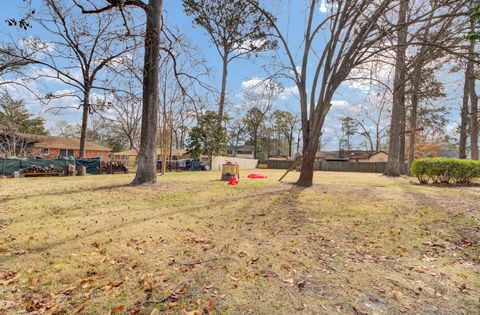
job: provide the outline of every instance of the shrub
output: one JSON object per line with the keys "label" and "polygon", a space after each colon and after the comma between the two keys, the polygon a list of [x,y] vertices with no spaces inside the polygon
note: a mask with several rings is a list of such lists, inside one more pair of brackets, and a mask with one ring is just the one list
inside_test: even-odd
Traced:
{"label": "shrub", "polygon": [[424,159],[416,160],[411,164],[411,171],[412,175],[417,177],[420,182],[424,184],[429,182],[438,183],[443,183],[447,184],[451,183],[462,184],[471,184],[476,179],[480,178],[480,161],[456,159],[450,158],[428,158]]}

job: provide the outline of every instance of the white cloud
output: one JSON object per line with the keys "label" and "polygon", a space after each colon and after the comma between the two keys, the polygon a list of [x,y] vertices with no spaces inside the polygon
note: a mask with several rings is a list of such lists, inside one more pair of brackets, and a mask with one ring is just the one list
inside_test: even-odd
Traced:
{"label": "white cloud", "polygon": [[298,90],[296,86],[286,87],[282,87],[276,83],[271,80],[257,77],[253,77],[252,79],[246,80],[241,83],[242,91],[242,97],[248,95],[261,96],[264,92],[267,87],[271,84],[276,84],[278,87],[278,97],[280,100],[284,100],[293,95],[294,96],[299,94]]}
{"label": "white cloud", "polygon": [[326,3],[326,2],[327,1],[323,0],[319,8],[319,11],[322,13],[327,13],[328,9]]}
{"label": "white cloud", "polygon": [[351,106],[350,103],[344,100],[334,100],[331,102],[332,106],[331,109],[332,111],[339,110],[343,110],[348,108]]}
{"label": "white cloud", "polygon": [[370,91],[373,86],[386,85],[388,86],[393,74],[393,67],[390,63],[381,61],[377,61],[368,63],[358,68],[354,68],[351,72],[349,76],[349,80],[347,82],[349,87],[360,90],[364,92]]}
{"label": "white cloud", "polygon": [[263,47],[261,46],[265,45],[266,41],[265,39],[258,39],[254,40],[247,40],[244,42],[243,42],[241,46],[236,45],[234,48],[235,49],[237,54],[244,53],[246,53],[253,50],[257,50],[259,46],[260,47]]}

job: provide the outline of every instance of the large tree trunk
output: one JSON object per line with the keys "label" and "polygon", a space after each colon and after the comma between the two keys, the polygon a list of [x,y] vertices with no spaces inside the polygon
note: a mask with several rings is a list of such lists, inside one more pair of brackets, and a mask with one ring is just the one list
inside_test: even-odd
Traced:
{"label": "large tree trunk", "polygon": [[406,172],[405,166],[406,144],[406,114],[405,97],[403,97],[402,109],[401,112],[400,127],[399,138],[400,136],[399,143],[399,157],[398,155],[399,163],[399,169],[401,174],[405,174]]}
{"label": "large tree trunk", "polygon": [[135,178],[132,183],[133,185],[150,184],[156,184],[157,180],[156,167],[156,137],[158,121],[159,99],[158,77],[160,52],[160,39],[161,15],[163,0],[149,0],[149,4],[146,10],[147,17],[146,22],[145,45],[144,67],[143,76],[143,92],[142,121],[140,143],[138,158],[138,165]]}
{"label": "large tree trunk", "polygon": [[318,136],[316,140],[310,140],[307,144],[304,140],[304,144],[302,160],[301,171],[300,176],[296,184],[297,186],[304,187],[311,187],[313,184],[313,179],[315,160],[315,156],[317,151],[318,145]]}
{"label": "large tree trunk", "polygon": [[414,159],[415,153],[416,130],[417,128],[417,114],[419,98],[421,78],[421,71],[423,64],[419,61],[415,67],[412,78],[412,94],[410,116],[410,123],[409,146],[408,165],[409,169]]}
{"label": "large tree trunk", "polygon": [[470,94],[469,89],[469,85],[468,81],[469,79],[468,74],[468,70],[466,70],[465,73],[464,87],[462,104],[461,111],[460,133],[459,146],[459,159],[467,159],[467,143],[468,133],[467,135],[468,130],[469,108],[469,96]]}
{"label": "large tree trunk", "polygon": [[399,18],[397,25],[401,27],[398,32],[398,39],[396,53],[395,73],[393,93],[393,106],[391,120],[388,159],[387,166],[384,175],[391,176],[401,176],[403,167],[400,162],[401,154],[402,115],[404,115],[405,105],[405,80],[406,76],[405,61],[407,41],[407,32],[406,19],[407,21],[408,0],[402,0],[400,5]]}
{"label": "large tree trunk", "polygon": [[85,158],[86,156],[86,141],[88,129],[88,121],[90,106],[89,100],[90,90],[89,92],[88,89],[84,92],[84,98],[82,108],[83,112],[82,113],[82,121],[80,138],[79,157],[81,158]]}
{"label": "large tree trunk", "polygon": [[[475,85],[476,78],[474,66],[475,52],[475,41],[472,40],[469,47],[469,58],[467,67],[468,81],[469,85],[470,103],[470,129],[471,151],[471,157],[474,161],[479,159],[478,136],[478,96],[476,92],[476,83]],[[472,20],[471,24],[473,30],[474,26],[474,21]]]}
{"label": "large tree trunk", "polygon": [[219,115],[222,116],[224,115],[225,100],[226,94],[227,79],[228,71],[228,57],[225,52],[225,54],[223,60],[222,71],[222,75],[221,90],[219,104]]}

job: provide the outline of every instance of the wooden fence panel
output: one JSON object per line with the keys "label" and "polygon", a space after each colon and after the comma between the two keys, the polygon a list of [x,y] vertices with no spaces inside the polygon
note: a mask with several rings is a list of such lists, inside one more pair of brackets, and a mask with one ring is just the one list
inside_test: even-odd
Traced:
{"label": "wooden fence panel", "polygon": [[[357,162],[359,163],[352,162],[330,161],[316,161],[314,165],[315,170],[318,171],[346,172],[353,172],[376,173],[384,173],[386,166],[386,162]],[[284,161],[275,160],[271,161],[267,161],[268,167],[270,169],[289,169],[293,163],[293,161]]]}

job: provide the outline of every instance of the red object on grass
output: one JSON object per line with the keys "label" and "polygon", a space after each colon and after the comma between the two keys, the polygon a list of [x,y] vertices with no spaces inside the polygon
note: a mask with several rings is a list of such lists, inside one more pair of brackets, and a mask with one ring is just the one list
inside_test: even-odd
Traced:
{"label": "red object on grass", "polygon": [[240,182],[239,181],[236,177],[237,176],[233,176],[228,183],[228,185],[236,185]]}
{"label": "red object on grass", "polygon": [[267,176],[260,173],[252,173],[247,176],[247,177],[253,179],[263,179],[268,178]]}

